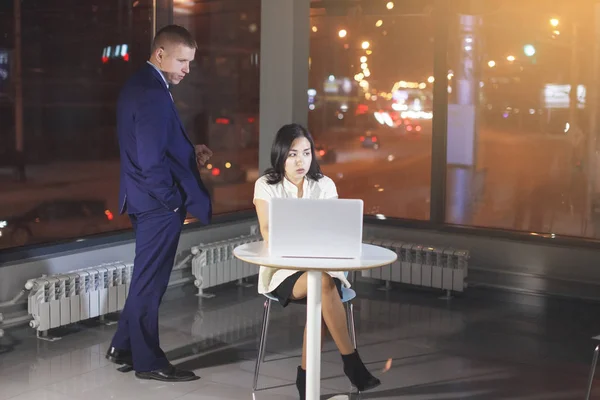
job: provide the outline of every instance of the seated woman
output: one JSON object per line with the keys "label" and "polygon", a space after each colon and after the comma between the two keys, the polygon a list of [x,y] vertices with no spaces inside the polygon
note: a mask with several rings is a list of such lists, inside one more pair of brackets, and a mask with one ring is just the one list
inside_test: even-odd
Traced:
{"label": "seated woman", "polygon": [[[258,216],[261,234],[265,242],[269,241],[268,222],[268,204],[271,198],[294,198],[329,199],[338,197],[335,184],[331,179],[323,175],[316,160],[313,140],[309,132],[302,126],[296,124],[284,125],[278,132],[271,149],[271,168],[255,183],[254,202]],[[354,386],[361,392],[379,386],[380,381],[367,370],[353,346],[349,335],[345,311],[341,299],[341,285],[351,287],[343,272],[328,272],[322,274],[322,313],[324,322],[341,354],[344,365],[344,371]],[[282,306],[286,307],[291,300],[301,300],[307,297],[307,273],[300,271],[293,271],[267,267],[260,267],[258,290],[261,294],[268,293],[277,298]],[[302,365],[298,367],[296,383],[301,400],[305,400],[306,364],[306,328],[305,328],[302,359]]]}

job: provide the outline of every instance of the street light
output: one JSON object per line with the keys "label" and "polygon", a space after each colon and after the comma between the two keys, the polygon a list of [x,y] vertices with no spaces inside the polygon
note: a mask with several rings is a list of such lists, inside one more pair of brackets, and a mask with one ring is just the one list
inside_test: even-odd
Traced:
{"label": "street light", "polygon": [[363,70],[368,68],[368,67],[367,63],[362,63],[361,65],[361,69],[363,69]]}
{"label": "street light", "polygon": [[433,76],[429,76],[431,77],[428,77],[427,81],[430,83],[434,83],[435,82],[435,78]]}
{"label": "street light", "polygon": [[367,58],[366,56],[362,56],[360,59],[361,64],[362,63],[366,63],[367,62]]}
{"label": "street light", "polygon": [[366,49],[365,50],[369,48],[370,47],[370,43],[367,41],[363,41],[361,47],[362,45],[362,49]]}
{"label": "street light", "polygon": [[553,18],[551,19],[550,20],[551,27],[552,26],[556,28],[559,24],[560,23],[559,19],[555,18]]}
{"label": "street light", "polygon": [[508,61],[510,62],[514,62],[516,59],[516,57],[512,55],[509,55],[507,58]]}
{"label": "street light", "polygon": [[381,27],[383,25],[383,21],[382,20],[378,20],[375,25],[377,26],[375,27]]}
{"label": "street light", "polygon": [[387,9],[391,10],[392,9],[394,8],[394,3],[391,1],[389,1],[386,5]]}
{"label": "street light", "polygon": [[312,31],[316,33],[318,30],[317,26],[313,26],[312,29]]}
{"label": "street light", "polygon": [[341,38],[343,38],[347,36],[347,31],[345,29],[341,29],[338,33],[338,36]]}
{"label": "street light", "polygon": [[494,68],[496,66],[496,62],[492,60],[488,62],[488,66],[491,68]]}
{"label": "street light", "polygon": [[528,44],[524,46],[524,52],[527,57],[531,57],[535,55],[536,51],[535,47],[533,45],[529,44]]}

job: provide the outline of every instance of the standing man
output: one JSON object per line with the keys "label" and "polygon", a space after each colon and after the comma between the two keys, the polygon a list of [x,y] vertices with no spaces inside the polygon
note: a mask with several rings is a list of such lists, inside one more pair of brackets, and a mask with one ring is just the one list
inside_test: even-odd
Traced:
{"label": "standing man", "polygon": [[195,40],[185,28],[173,24],[160,30],[155,36],[149,61],[127,81],[120,94],[117,105],[117,127],[121,162],[120,213],[128,212],[136,237],[134,268],[127,300],[119,321],[119,325],[107,354],[108,360],[133,367],[138,378],[174,382],[200,379],[193,372],[180,370],[170,364],[159,344],[158,310],[169,281],[184,220],[188,211],[205,224],[209,224],[212,212],[210,197],[200,178],[198,167],[206,162],[213,153],[204,145],[194,146],[186,134],[169,91],[169,86],[178,84],[189,72],[197,47]]}

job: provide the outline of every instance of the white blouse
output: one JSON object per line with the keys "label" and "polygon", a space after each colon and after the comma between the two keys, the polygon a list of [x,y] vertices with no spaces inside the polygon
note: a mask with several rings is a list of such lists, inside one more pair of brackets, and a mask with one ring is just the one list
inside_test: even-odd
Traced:
{"label": "white blouse", "polygon": [[[268,184],[266,176],[263,176],[255,182],[254,200],[260,199],[269,202],[271,198],[298,198],[298,188],[285,177],[280,183],[272,185]],[[318,181],[305,177],[303,185],[303,198],[318,199],[326,199],[337,198],[338,195],[335,184],[329,177],[325,176]],[[292,275],[298,271],[261,266],[259,271],[258,288],[258,292],[262,294],[271,292],[275,289],[288,277]],[[344,273],[340,271],[326,272],[331,276],[340,280],[344,286],[348,288],[351,286]]]}

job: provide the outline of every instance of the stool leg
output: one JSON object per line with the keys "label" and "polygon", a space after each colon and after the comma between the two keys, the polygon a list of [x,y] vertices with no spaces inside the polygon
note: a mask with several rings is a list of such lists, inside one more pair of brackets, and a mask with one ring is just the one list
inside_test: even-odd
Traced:
{"label": "stool leg", "polygon": [[267,299],[264,304],[263,321],[261,331],[260,341],[259,346],[257,358],[255,366],[255,372],[254,377],[253,390],[257,390],[258,377],[261,363],[263,362],[266,345],[266,339],[268,330],[269,316],[270,312],[271,300]]}
{"label": "stool leg", "polygon": [[356,330],[353,305],[351,301],[350,301],[348,302],[347,303],[347,308],[350,332],[351,338],[353,343],[354,349],[357,349]]}
{"label": "stool leg", "polygon": [[600,350],[600,345],[597,345],[595,349],[593,356],[592,364],[591,366],[588,384],[587,392],[586,396],[586,400],[589,400],[591,395],[592,388],[594,377],[596,367]]}

